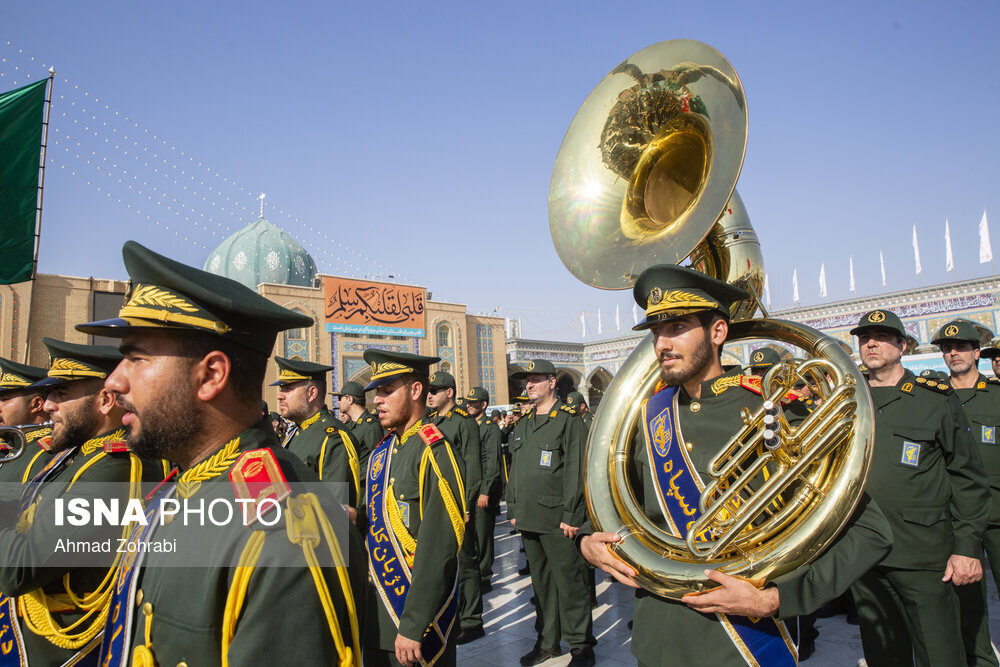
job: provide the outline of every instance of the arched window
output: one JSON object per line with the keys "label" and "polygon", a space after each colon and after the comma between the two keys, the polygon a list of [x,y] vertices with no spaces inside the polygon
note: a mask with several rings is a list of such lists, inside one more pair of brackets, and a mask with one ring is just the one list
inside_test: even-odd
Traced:
{"label": "arched window", "polygon": [[452,334],[451,327],[443,323],[437,327],[437,348],[448,348],[452,346]]}

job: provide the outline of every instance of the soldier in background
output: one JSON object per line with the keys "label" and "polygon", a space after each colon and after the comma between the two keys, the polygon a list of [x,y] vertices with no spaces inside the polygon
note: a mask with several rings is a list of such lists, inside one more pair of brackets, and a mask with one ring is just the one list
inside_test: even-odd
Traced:
{"label": "soldier in background", "polygon": [[589,408],[582,393],[578,391],[573,391],[568,394],[566,404],[575,410],[582,420],[585,426],[586,431],[588,434],[594,421],[594,417]]}
{"label": "soldier in background", "polygon": [[438,427],[455,450],[460,453],[464,464],[464,474],[466,513],[466,530],[459,557],[459,593],[458,616],[462,626],[456,643],[464,644],[484,636],[482,617],[483,608],[474,510],[480,498],[488,496],[488,486],[484,486],[482,474],[483,459],[478,426],[465,410],[456,406],[456,390],[454,377],[447,372],[437,371],[430,375],[427,402],[432,411],[427,415],[427,420]]}
{"label": "soldier in background", "polygon": [[338,399],[340,414],[346,418],[346,424],[355,447],[359,458],[359,468],[363,475],[367,469],[370,454],[385,435],[384,431],[375,416],[366,410],[366,399],[364,389],[358,382],[349,381],[345,383],[339,392],[332,392]]}
{"label": "soldier in background", "polygon": [[[1000,586],[1000,450],[997,446],[997,433],[1000,428],[1000,380],[988,379],[979,372],[979,333],[971,322],[960,319],[945,323],[931,341],[940,348],[951,375],[946,379],[957,397],[971,426],[973,439],[979,444],[979,452],[990,485],[991,508],[989,521],[982,539],[989,558],[995,582]],[[998,665],[990,639],[985,578],[976,583],[956,588],[960,607],[962,636],[969,665]]]}
{"label": "soldier in background", "polygon": [[981,349],[980,356],[987,359],[991,362],[992,371],[995,378],[1000,378],[1000,338],[995,338],[991,340],[990,345]]}
{"label": "soldier in background", "polygon": [[496,517],[499,513],[499,504],[502,485],[501,476],[501,437],[500,430],[496,423],[486,418],[486,407],[489,402],[489,394],[485,388],[476,386],[466,396],[468,412],[478,423],[483,463],[483,487],[489,488],[486,496],[480,495],[477,500],[474,521],[478,547],[481,590],[485,593],[492,590],[491,578],[494,555],[494,532]]}
{"label": "soldier in background", "polygon": [[[51,458],[48,452],[48,437],[52,432],[48,413],[43,409],[48,388],[31,388],[32,384],[46,378],[47,369],[17,363],[0,357],[0,424],[11,426],[21,426],[26,440],[26,449],[19,458],[0,464],[0,504],[6,506],[18,502],[20,491],[17,485],[27,481],[30,469],[36,472]],[[5,439],[0,444],[0,455],[14,450]]]}

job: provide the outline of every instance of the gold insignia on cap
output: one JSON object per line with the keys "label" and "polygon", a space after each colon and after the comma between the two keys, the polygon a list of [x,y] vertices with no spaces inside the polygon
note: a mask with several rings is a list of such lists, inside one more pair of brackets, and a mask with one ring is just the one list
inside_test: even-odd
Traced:
{"label": "gold insignia on cap", "polygon": [[956,336],[959,332],[959,328],[955,325],[950,325],[945,329],[944,334],[946,336]]}
{"label": "gold insignia on cap", "polygon": [[28,386],[33,383],[22,376],[12,373],[2,373],[4,374],[0,378],[0,385],[7,387],[21,387]]}
{"label": "gold insignia on cap", "polygon": [[430,374],[429,381],[432,383],[436,380],[437,376],[437,372]]}
{"label": "gold insignia on cap", "polygon": [[281,369],[278,380],[284,383],[291,383],[310,379],[310,377],[301,374],[296,371],[285,369]]}
{"label": "gold insignia on cap", "polygon": [[663,295],[661,288],[655,285],[651,290],[649,295],[648,304],[653,305],[659,304],[662,299]]}
{"label": "gold insignia on cap", "polygon": [[874,323],[879,323],[885,321],[886,317],[885,313],[882,311],[873,311],[867,318],[869,322]]}
{"label": "gold insignia on cap", "polygon": [[690,309],[713,309],[719,306],[718,302],[709,300],[701,296],[692,293],[680,291],[670,291],[663,294],[661,298],[654,302],[651,293],[649,305],[647,307],[645,313],[648,316],[671,310]]}
{"label": "gold insignia on cap", "polygon": [[65,378],[82,377],[107,378],[107,373],[101,370],[97,370],[87,365],[75,360],[61,357],[58,357],[52,360],[51,366],[48,372],[48,376]]}
{"label": "gold insignia on cap", "polygon": [[[209,330],[219,334],[224,334],[230,331],[230,327],[223,322],[195,315],[184,314],[200,312],[198,308],[181,297],[163,288],[152,285],[137,285],[126,304],[119,312],[119,317],[126,319],[132,318],[144,321],[135,325],[153,326],[175,324]],[[182,311],[178,313],[170,309]]]}
{"label": "gold insignia on cap", "polygon": [[413,368],[397,362],[382,362],[372,364],[372,381],[376,380],[389,376],[416,372]]}
{"label": "gold insignia on cap", "polygon": [[759,351],[754,354],[754,356],[753,361],[758,362],[763,361],[764,357],[764,356],[763,352]]}
{"label": "gold insignia on cap", "polygon": [[527,365],[527,371],[529,372],[533,371],[535,366],[535,362],[533,361]]}

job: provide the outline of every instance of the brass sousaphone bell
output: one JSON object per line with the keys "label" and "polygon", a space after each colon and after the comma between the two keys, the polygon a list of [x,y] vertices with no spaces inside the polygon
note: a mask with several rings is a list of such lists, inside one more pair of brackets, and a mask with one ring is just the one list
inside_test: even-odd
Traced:
{"label": "brass sousaphone bell", "polygon": [[[735,188],[746,147],[748,116],[742,83],[730,63],[714,48],[691,40],[671,40],[642,49],[613,70],[596,86],[570,125],[555,162],[549,197],[550,230],[561,261],[582,282],[605,289],[629,289],[640,272],[653,264],[690,262],[697,270],[748,290],[754,298],[734,304],[728,342],[766,338],[803,349],[807,360],[786,362],[769,370],[762,382],[764,404],[756,412],[743,414],[744,424],[712,461],[699,502],[700,516],[683,536],[670,533],[661,522],[644,514],[632,489],[627,466],[640,433],[640,401],[651,394],[659,376],[651,335],[642,341],[616,375],[605,394],[588,438],[585,466],[585,486],[589,511],[596,530],[614,532],[625,538],[611,550],[638,571],[636,582],[650,591],[673,599],[715,585],[703,575],[707,567],[762,583],[804,565],[821,554],[848,521],[863,492],[873,446],[872,404],[863,377],[839,342],[807,326],[769,318],[760,302],[764,273],[759,243]],[[790,387],[803,380],[811,385],[820,405],[803,423],[791,427],[778,406]],[[760,309],[765,319],[749,319]]]}

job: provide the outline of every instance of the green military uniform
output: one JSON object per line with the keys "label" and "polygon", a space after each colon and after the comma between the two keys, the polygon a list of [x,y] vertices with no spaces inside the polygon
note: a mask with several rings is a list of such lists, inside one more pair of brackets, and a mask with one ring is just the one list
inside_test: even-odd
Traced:
{"label": "green military uniform", "polygon": [[[23,511],[16,521],[0,529],[0,562],[8,564],[0,569],[0,591],[17,599],[26,656],[31,665],[61,665],[79,655],[95,655],[108,604],[92,613],[75,604],[66,604],[71,591],[97,597],[109,591],[108,567],[112,567],[110,554],[107,567],[62,567],[40,554],[60,558],[54,547],[60,539],[70,541],[121,537],[122,529],[118,527],[95,531],[93,527],[56,526],[46,520],[53,516],[54,496],[40,484],[119,483],[110,493],[124,503],[129,498],[126,483],[132,480],[151,482],[162,480],[165,472],[163,462],[144,461],[128,453],[124,442],[125,428],[120,427],[42,456],[31,453],[25,475],[30,476],[32,488],[24,487]],[[40,389],[79,380],[105,379],[123,357],[115,347],[74,344],[43,338],[52,361],[48,376],[31,386]]]}
{"label": "green military uniform", "polygon": [[587,409],[581,409],[581,406],[587,407],[583,394],[577,391],[573,391],[568,394],[566,404],[575,410],[584,423],[586,431],[588,435],[594,420],[593,414]]}
{"label": "green military uniform", "polygon": [[[476,506],[474,521],[478,547],[480,582],[483,586],[489,586],[492,575],[492,569],[494,558],[494,532],[496,517],[499,513],[499,505],[502,488],[501,473],[501,434],[499,426],[488,418],[485,409],[475,421],[478,424],[482,457],[482,487],[488,489],[489,504],[486,509]],[[474,387],[465,398],[469,402],[489,401],[489,393],[483,387]]]}
{"label": "green military uniform", "polygon": [[[243,430],[172,479],[159,492],[194,505],[220,498],[232,502],[257,498],[262,487],[283,498],[281,519],[269,527],[258,521],[244,527],[240,519],[219,530],[210,525],[195,530],[198,547],[221,562],[205,567],[162,567],[169,554],[152,552],[131,568],[137,578],[119,576],[114,589],[134,598],[136,612],[131,629],[120,625],[125,614],[109,614],[104,637],[113,644],[123,634],[131,643],[101,656],[113,665],[138,665],[360,664],[359,618],[363,617],[363,562],[356,533],[348,525],[345,554],[339,554],[338,541],[316,536],[326,516],[307,494],[285,496],[289,484],[319,481],[317,475],[292,453],[281,448],[268,421],[263,419]],[[313,326],[312,318],[278,306],[235,281],[178,263],[130,241],[123,246],[123,257],[133,286],[118,318],[76,326],[83,333],[123,337],[130,334],[142,341],[143,331],[165,332],[178,337],[197,333],[242,346],[266,359],[280,330]],[[152,540],[167,540],[188,535],[185,521],[175,520],[152,528]],[[316,555],[329,554],[337,564],[348,556],[350,565],[334,567],[311,566],[305,550],[315,548]]]}
{"label": "green military uniform", "polygon": [[[701,614],[681,602],[669,600],[644,590],[636,591],[631,648],[640,665],[734,665],[749,662],[742,649],[737,647],[718,614]],[[779,619],[804,616],[847,590],[852,582],[886,554],[892,541],[888,524],[874,502],[864,496],[848,525],[826,551],[811,563],[772,582],[779,590]],[[682,386],[676,394],[677,443],[683,443],[692,468],[704,480],[708,480],[708,462],[719,453],[720,448],[743,426],[741,411],[761,408],[760,386],[734,369],[700,384],[700,398],[693,398]],[[744,291],[686,268],[662,264],[646,270],[638,278],[634,291],[636,302],[645,309],[646,317],[636,327],[637,331],[685,315],[713,309],[728,319],[730,303],[750,296]],[[667,526],[657,493],[645,441],[645,428],[640,428],[630,461],[632,488],[647,516]],[[785,416],[793,424],[803,418],[807,410],[797,401],[785,405]],[[589,524],[580,533],[592,532]],[[790,646],[788,634],[782,636]]]}
{"label": "green military uniform", "polygon": [[[385,437],[385,433],[375,416],[363,409],[356,422],[348,417],[344,424],[349,432],[356,449],[359,460],[359,468],[364,478],[364,473],[367,469],[370,455],[377,444]],[[351,396],[357,399],[364,398],[364,388],[357,382],[350,381],[345,383],[339,392],[332,392],[334,396]],[[362,478],[362,488],[365,483]]]}
{"label": "green military uniform", "polygon": [[[427,421],[436,424],[455,451],[461,453],[466,509],[468,516],[464,541],[459,554],[459,593],[458,612],[462,630],[477,632],[482,626],[482,612],[483,608],[480,578],[475,511],[478,495],[489,493],[482,476],[483,458],[478,426],[473,418],[464,409],[456,406],[442,415],[436,410],[427,414]],[[436,371],[430,375],[430,388],[455,388],[455,379],[448,372]]]}
{"label": "green military uniform", "polygon": [[[996,445],[996,432],[1000,422],[1000,383],[989,381],[979,373],[973,388],[953,388],[972,429],[973,439],[980,444],[979,451],[990,487],[991,503],[990,519],[983,537],[983,546],[987,548],[995,582],[1000,583],[1000,510],[997,506],[1000,500],[1000,457]],[[988,620],[987,593],[985,577],[976,583],[955,587],[959,603],[962,636],[968,664],[997,666],[998,662],[990,638]],[[954,320],[941,327],[931,342],[939,347],[946,342],[967,342],[977,349],[980,343],[979,334],[974,325],[966,320]],[[943,380],[950,383],[951,377],[945,376]],[[928,371],[923,371],[920,376],[925,378]]]}
{"label": "green military uniform", "polygon": [[[0,464],[0,507],[8,507],[17,503],[21,495],[20,486],[25,480],[26,471],[33,461],[42,460],[42,464],[48,461],[47,444],[47,437],[51,435],[51,424],[45,423],[23,428],[27,444],[21,455],[14,459]],[[47,369],[26,365],[0,358],[0,395],[22,391],[47,376]],[[0,449],[0,457],[10,453],[14,450]]]}
{"label": "green military uniform", "polygon": [[[866,659],[873,665],[910,664],[911,650],[920,665],[963,664],[965,659],[961,638],[957,603],[952,584],[941,580],[951,554],[979,558],[982,551],[981,539],[989,516],[989,495],[978,449],[969,434],[968,422],[952,389],[916,376],[906,369],[896,386],[869,388],[875,408],[875,448],[866,490],[877,501],[892,526],[894,545],[889,555],[855,584],[852,590],[857,604]],[[865,314],[852,336],[873,329],[904,335],[903,325],[893,312],[880,310]]]}
{"label": "green military uniform", "polygon": [[[439,429],[426,419],[420,419],[403,434],[397,434],[390,456],[380,456],[377,463],[382,466],[388,457],[389,467],[385,475],[389,485],[383,497],[386,506],[380,507],[369,486],[368,511],[369,527],[368,544],[371,557],[376,540],[374,516],[387,511],[394,541],[407,556],[410,573],[402,614],[395,621],[387,607],[388,603],[377,587],[375,567],[371,566],[368,613],[365,625],[365,665],[399,665],[393,653],[397,634],[413,640],[424,638],[436,616],[456,594],[459,550],[465,531],[464,515],[466,511],[460,457]],[[429,364],[439,362],[438,358],[368,349],[363,358],[373,366],[372,380],[366,391],[391,383],[401,376],[412,374],[427,377]],[[455,665],[455,634],[445,629],[447,643],[435,665]]]}
{"label": "green military uniform", "polygon": [[[324,406],[300,423],[296,431],[283,445],[297,456],[325,482],[344,482],[347,486],[348,496],[345,502],[352,507],[357,507],[360,494],[360,479],[359,458],[352,439],[340,421]],[[323,377],[332,367],[304,361],[275,357],[279,370],[279,378],[271,386],[283,386]]]}
{"label": "green military uniform", "polygon": [[[560,523],[579,528],[586,519],[582,467],[586,437],[583,424],[572,409],[558,401],[544,414],[533,411],[518,422],[509,442],[512,458],[509,483],[507,489],[508,516],[516,521],[516,528],[521,532],[541,619],[538,646],[549,653],[560,654],[560,639],[565,639],[572,650],[583,650],[593,645],[588,568],[572,541],[563,534]],[[519,378],[532,374],[555,374],[555,367],[545,359],[529,362],[526,371],[513,376]]]}

